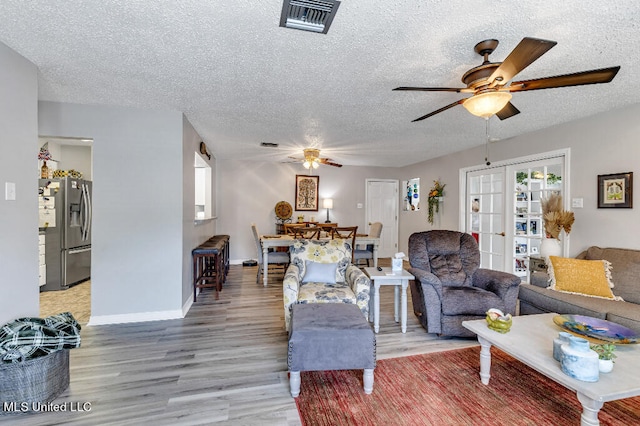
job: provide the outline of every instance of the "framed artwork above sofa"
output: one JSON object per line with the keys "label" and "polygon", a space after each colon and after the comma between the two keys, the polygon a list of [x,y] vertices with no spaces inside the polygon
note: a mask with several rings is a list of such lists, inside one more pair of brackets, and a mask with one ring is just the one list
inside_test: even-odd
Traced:
{"label": "framed artwork above sofa", "polygon": [[598,208],[632,208],[632,188],[633,172],[602,175],[598,175]]}

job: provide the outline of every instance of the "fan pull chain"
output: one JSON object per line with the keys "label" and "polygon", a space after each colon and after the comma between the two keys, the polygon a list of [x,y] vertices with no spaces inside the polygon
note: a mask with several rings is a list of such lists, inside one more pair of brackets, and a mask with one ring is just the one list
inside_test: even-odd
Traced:
{"label": "fan pull chain", "polygon": [[485,154],[485,162],[488,167],[491,163],[489,159],[489,148],[490,134],[490,130],[489,117],[487,117],[486,119],[485,117],[486,125],[486,133]]}

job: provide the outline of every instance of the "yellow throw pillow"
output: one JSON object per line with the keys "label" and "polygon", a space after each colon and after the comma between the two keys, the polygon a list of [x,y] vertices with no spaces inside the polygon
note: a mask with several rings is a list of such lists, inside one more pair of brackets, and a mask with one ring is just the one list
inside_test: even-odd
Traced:
{"label": "yellow throw pillow", "polygon": [[611,290],[614,286],[611,280],[611,263],[606,260],[586,260],[549,256],[548,269],[551,284],[549,288],[562,292],[602,298],[614,300],[622,300],[622,298],[615,296]]}

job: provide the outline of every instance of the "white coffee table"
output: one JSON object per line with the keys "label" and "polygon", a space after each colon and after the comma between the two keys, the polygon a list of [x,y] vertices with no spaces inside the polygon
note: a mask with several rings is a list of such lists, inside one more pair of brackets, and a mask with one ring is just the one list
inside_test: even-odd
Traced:
{"label": "white coffee table", "polygon": [[554,381],[576,392],[583,409],[581,417],[581,425],[599,425],[598,413],[605,402],[632,397],[640,395],[640,348],[636,345],[617,345],[615,368],[611,373],[601,374],[598,382],[585,382],[570,377],[562,372],[560,363],[553,359],[553,340],[562,329],[553,322],[554,313],[549,314],[529,315],[514,317],[510,332],[502,334],[489,329],[485,320],[463,321],[462,326],[477,334],[481,345],[480,358],[480,375],[482,383],[488,385],[490,377],[491,355],[489,348],[493,345]]}
{"label": "white coffee table", "polygon": [[[371,280],[374,290],[372,297],[373,302],[374,326],[375,333],[379,332],[380,299],[379,290],[381,285],[391,285],[395,286],[394,291],[394,320],[398,322],[399,305],[401,305],[401,327],[402,333],[406,333],[407,313],[407,289],[409,281],[415,277],[404,270],[394,271],[389,267],[383,267],[380,272],[376,267],[366,267],[364,270]],[[399,296],[401,288],[401,299]]]}

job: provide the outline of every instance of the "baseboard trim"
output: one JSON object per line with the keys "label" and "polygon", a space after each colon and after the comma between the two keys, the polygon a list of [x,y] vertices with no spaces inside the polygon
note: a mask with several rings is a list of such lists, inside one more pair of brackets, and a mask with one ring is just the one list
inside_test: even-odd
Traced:
{"label": "baseboard trim", "polygon": [[[183,305],[182,310],[182,315],[183,319],[187,314],[193,304],[193,295],[190,295],[190,296]],[[200,290],[199,288],[198,291]]]}
{"label": "baseboard trim", "polygon": [[125,314],[111,315],[91,316],[87,326],[118,324],[128,323],[143,322],[184,318],[184,314],[182,310],[173,310],[171,311],[164,311],[148,312]]}

